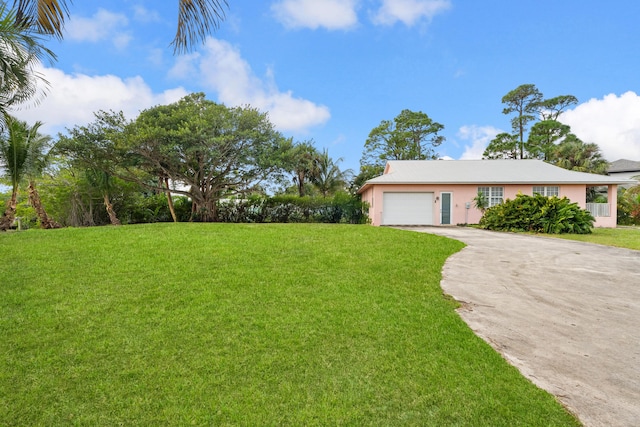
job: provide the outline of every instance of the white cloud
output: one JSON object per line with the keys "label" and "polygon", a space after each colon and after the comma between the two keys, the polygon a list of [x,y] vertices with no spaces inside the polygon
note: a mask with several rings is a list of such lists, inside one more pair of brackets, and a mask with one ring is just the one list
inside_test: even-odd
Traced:
{"label": "white cloud", "polygon": [[88,18],[77,16],[71,16],[65,27],[65,40],[96,42],[104,40],[111,40],[117,48],[121,49],[127,46],[131,36],[122,29],[128,26],[128,20],[125,15],[110,12],[104,9],[100,8],[92,17]]}
{"label": "white cloud", "polygon": [[182,88],[169,89],[161,93],[154,93],[140,76],[124,79],[112,75],[92,76],[84,74],[66,74],[60,70],[52,68],[45,68],[40,71],[51,84],[48,95],[39,105],[12,112],[15,116],[30,123],[37,121],[44,121],[43,132],[53,135],[76,125],[84,125],[94,120],[93,113],[99,110],[107,110],[121,111],[130,119],[134,119],[141,110],[157,105],[174,102],[187,95],[187,91]]}
{"label": "white cloud", "polygon": [[147,60],[152,64],[158,67],[159,67],[164,64],[164,57],[165,51],[164,49],[156,48],[152,48],[148,50]]}
{"label": "white cloud", "polygon": [[451,6],[451,0],[382,0],[382,5],[372,18],[373,22],[380,25],[392,25],[399,21],[410,27],[424,18],[429,21],[437,14],[448,10]]}
{"label": "white cloud", "polygon": [[141,5],[136,5],[133,7],[134,13],[134,19],[138,21],[146,23],[157,22],[162,22],[160,15],[157,11],[147,9]]}
{"label": "white cloud", "polygon": [[129,44],[132,38],[129,34],[125,33],[121,33],[114,36],[112,40],[114,46],[119,50],[124,50]]}
{"label": "white cloud", "polygon": [[271,9],[277,20],[287,27],[292,28],[308,28],[315,29],[322,27],[330,30],[347,29],[356,25],[358,21],[356,10],[358,0],[282,0],[273,4]]}
{"label": "white cloud", "polygon": [[229,106],[250,105],[268,113],[271,121],[280,131],[294,131],[303,132],[313,126],[323,124],[329,120],[330,114],[328,107],[294,96],[291,91],[281,92],[277,87],[273,78],[273,73],[269,70],[265,79],[261,79],[255,76],[250,66],[240,55],[239,51],[225,41],[209,38],[200,53],[185,55],[179,58],[170,74],[174,77],[201,81],[203,85],[217,92],[219,101]]}
{"label": "white cloud", "polygon": [[461,140],[470,142],[470,144],[466,144],[463,153],[460,158],[461,160],[476,159],[481,159],[484,151],[490,142],[501,130],[492,126],[483,126],[469,125],[467,126],[461,126],[457,135]]}
{"label": "white cloud", "polygon": [[600,99],[592,99],[562,114],[559,120],[571,127],[572,132],[585,142],[593,142],[598,144],[606,160],[612,161],[622,158],[634,160],[640,160],[640,96],[630,91],[619,96],[612,94],[607,95]]}

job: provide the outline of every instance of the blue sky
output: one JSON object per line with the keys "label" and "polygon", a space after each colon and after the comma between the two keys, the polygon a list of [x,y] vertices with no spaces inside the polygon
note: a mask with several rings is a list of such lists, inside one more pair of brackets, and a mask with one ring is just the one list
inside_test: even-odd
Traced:
{"label": "blue sky", "polygon": [[132,119],[144,108],[175,101],[190,92],[205,92],[209,99],[229,105],[251,105],[266,111],[282,133],[299,141],[313,139],[319,149],[327,148],[333,158],[343,157],[342,166],[357,171],[366,136],[381,120],[394,118],[403,109],[422,111],[444,126],[446,141],[437,150],[440,155],[452,158],[480,158],[484,148],[496,133],[510,130],[509,117],[502,114],[501,97],[521,84],[534,83],[546,97],[568,94],[576,96],[581,103],[561,117],[584,142],[597,142],[608,160],[623,158],[640,160],[640,25],[640,3],[636,0],[597,1],[589,0],[499,0],[276,0],[266,1],[230,0],[226,18],[206,42],[188,54],[175,56],[169,44],[175,33],[177,1],[115,0],[98,2],[76,1],[70,8],[71,16],[62,41],[53,40],[47,44],[58,56],[58,61],[40,70],[51,83],[48,96],[39,106],[20,110],[16,115],[31,122],[38,120],[45,122],[44,130],[52,134],[90,122],[98,109],[122,111]]}

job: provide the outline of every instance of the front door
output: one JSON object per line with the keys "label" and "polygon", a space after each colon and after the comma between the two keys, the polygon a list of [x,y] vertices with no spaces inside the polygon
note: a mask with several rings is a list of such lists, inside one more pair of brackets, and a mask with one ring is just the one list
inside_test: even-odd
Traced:
{"label": "front door", "polygon": [[447,192],[445,193],[441,193],[441,225],[451,225],[451,220],[452,208],[451,210],[452,202],[452,193]]}

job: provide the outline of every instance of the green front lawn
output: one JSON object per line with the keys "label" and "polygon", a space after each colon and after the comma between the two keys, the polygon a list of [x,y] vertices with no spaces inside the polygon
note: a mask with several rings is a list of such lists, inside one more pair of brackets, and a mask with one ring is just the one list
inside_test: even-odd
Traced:
{"label": "green front lawn", "polygon": [[580,235],[574,234],[558,234],[556,235],[550,234],[548,236],[566,239],[619,247],[631,249],[640,250],[640,228],[636,227],[629,227],[617,226],[619,227],[614,229],[608,228],[594,228],[592,233]]}
{"label": "green front lawn", "polygon": [[463,246],[458,242],[428,234],[366,226],[314,225],[157,224],[151,225],[5,233],[0,237],[0,425],[36,425],[258,425],[573,426],[579,423],[548,394],[529,383],[461,321],[451,300],[443,296],[439,284],[444,260]]}

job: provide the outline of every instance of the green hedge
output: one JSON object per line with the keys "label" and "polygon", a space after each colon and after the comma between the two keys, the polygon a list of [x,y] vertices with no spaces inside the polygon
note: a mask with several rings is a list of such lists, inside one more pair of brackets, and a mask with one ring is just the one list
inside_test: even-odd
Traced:
{"label": "green hedge", "polygon": [[[125,215],[120,219],[125,223],[131,224],[138,223],[170,222],[173,221],[169,208],[165,194],[157,194],[147,195],[137,194],[136,196],[122,203],[121,211]],[[187,198],[183,196],[173,196],[172,198],[178,222],[188,222],[191,218],[191,201]]]}
{"label": "green hedge", "polygon": [[286,195],[270,197],[262,196],[251,196],[245,199],[229,199],[220,201],[218,205],[218,219],[222,222],[245,223],[341,223],[359,224],[368,222],[366,211],[366,204],[357,198],[345,193],[339,193],[331,198],[300,197],[291,195]]}
{"label": "green hedge", "polygon": [[591,214],[566,198],[546,197],[537,194],[533,196],[518,194],[514,200],[507,199],[504,203],[492,207],[486,210],[479,224],[482,228],[503,231],[521,231],[541,233],[560,234],[564,233],[585,234],[591,233],[595,219]]}
{"label": "green hedge", "polygon": [[[219,222],[244,223],[343,223],[359,224],[368,222],[367,205],[358,198],[346,193],[339,193],[330,198],[302,197],[287,195],[270,197],[264,196],[251,196],[245,199],[224,199],[217,203]],[[172,221],[165,194],[147,195],[140,193],[124,197],[118,194],[113,195],[111,200],[117,215],[123,224],[166,222]],[[175,211],[179,222],[193,221],[191,200],[183,196],[173,196]],[[35,211],[27,205],[25,200],[18,204],[18,214],[22,219],[23,228],[38,227]],[[109,224],[101,199],[96,199],[93,204],[94,225]],[[0,194],[0,210],[0,217],[4,211],[6,194]],[[69,224],[59,215],[56,220],[62,219],[64,225],[79,225]]]}

